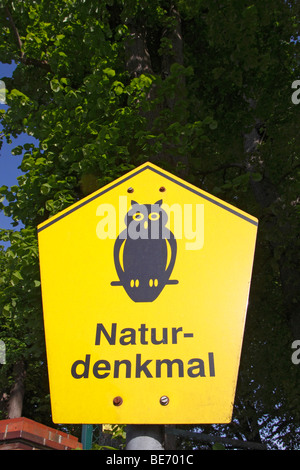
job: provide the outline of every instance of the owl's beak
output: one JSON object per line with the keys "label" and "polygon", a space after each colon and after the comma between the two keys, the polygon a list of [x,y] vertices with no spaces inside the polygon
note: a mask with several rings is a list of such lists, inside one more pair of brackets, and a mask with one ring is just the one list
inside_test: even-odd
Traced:
{"label": "owl's beak", "polygon": [[144,224],[144,229],[146,229],[147,231],[148,225],[148,221],[145,221]]}

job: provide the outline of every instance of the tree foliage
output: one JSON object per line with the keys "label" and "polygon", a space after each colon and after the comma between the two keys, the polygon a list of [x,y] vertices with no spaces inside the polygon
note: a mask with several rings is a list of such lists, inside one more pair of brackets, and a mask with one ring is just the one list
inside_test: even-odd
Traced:
{"label": "tree foliage", "polygon": [[0,370],[0,383],[9,400],[9,391],[15,379],[10,364],[23,360],[26,369],[24,409],[30,418],[36,413],[47,423],[49,417],[47,381],[40,387],[39,378],[47,375],[43,336],[36,231],[36,225],[144,161],[150,160],[259,218],[260,224],[233,424],[222,428],[227,434],[250,440],[263,440],[273,447],[279,443],[288,448],[299,447],[300,404],[299,395],[299,370],[291,361],[291,346],[293,339],[300,339],[299,296],[299,110],[291,100],[293,82],[298,78],[299,52],[299,3],[295,0],[238,1],[234,0],[58,0],[50,3],[43,0],[1,1],[0,18],[2,33],[0,60],[9,63],[13,60],[18,64],[12,78],[4,78],[9,109],[0,116],[6,142],[23,133],[36,137],[40,144],[29,143],[12,149],[12,155],[23,155],[18,186],[0,188],[0,209],[13,218],[14,224],[23,223],[24,229],[17,231],[1,231],[1,240],[11,240],[10,249],[0,251],[1,275],[0,281],[1,337],[8,345],[8,364]]}

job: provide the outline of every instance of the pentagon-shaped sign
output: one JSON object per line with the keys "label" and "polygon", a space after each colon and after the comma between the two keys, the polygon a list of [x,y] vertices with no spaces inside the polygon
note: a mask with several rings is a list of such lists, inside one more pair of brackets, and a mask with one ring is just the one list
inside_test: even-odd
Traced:
{"label": "pentagon-shaped sign", "polygon": [[41,224],[38,231],[45,330],[53,420],[62,423],[119,423],[128,424],[225,423],[231,421],[246,314],[258,222],[255,218],[150,163],[146,163],[118,179]]}

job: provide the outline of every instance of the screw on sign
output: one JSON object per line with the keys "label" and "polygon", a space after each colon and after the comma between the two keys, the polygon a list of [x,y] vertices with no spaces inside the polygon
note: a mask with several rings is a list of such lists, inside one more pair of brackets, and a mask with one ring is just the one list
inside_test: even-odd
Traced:
{"label": "screw on sign", "polygon": [[122,405],[123,401],[123,399],[119,396],[118,396],[113,399],[113,403],[115,406],[119,406]]}
{"label": "screw on sign", "polygon": [[160,399],[160,404],[164,406],[168,405],[169,403],[169,398],[166,396],[162,396]]}

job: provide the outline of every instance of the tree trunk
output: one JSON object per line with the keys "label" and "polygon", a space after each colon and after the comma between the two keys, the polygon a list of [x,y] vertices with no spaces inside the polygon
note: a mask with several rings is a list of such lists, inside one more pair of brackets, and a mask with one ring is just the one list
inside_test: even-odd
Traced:
{"label": "tree trunk", "polygon": [[[138,18],[130,18],[126,21],[130,32],[130,36],[125,45],[125,53],[126,67],[131,77],[136,78],[143,74],[149,74],[154,75],[150,52],[147,44],[146,29]],[[172,3],[168,14],[174,19],[174,27],[165,29],[162,33],[162,38],[168,39],[172,45],[171,50],[162,55],[160,75],[164,80],[169,76],[172,64],[176,63],[182,66],[184,61],[183,50],[183,42],[180,16]],[[179,100],[185,99],[186,91],[185,77],[183,75],[179,80],[175,95],[171,97],[166,95],[163,102],[157,102],[155,107],[150,106],[150,110],[143,112],[141,110],[141,115],[146,118],[146,126],[147,130],[156,133],[155,126],[155,121],[159,116],[163,109],[168,109],[173,110]],[[169,142],[168,144],[164,144],[160,154],[151,155],[149,159],[153,162],[167,160],[176,168],[180,161],[179,171],[181,176],[185,176],[188,170],[188,155],[182,155],[178,156],[175,146],[172,153],[173,143]],[[147,96],[147,100],[154,101],[157,96],[157,84],[151,86]]]}
{"label": "tree trunk", "polygon": [[[175,8],[173,4],[170,9],[170,16],[174,18],[174,22],[176,25],[174,29],[167,29],[163,32],[162,37],[167,39],[171,41],[172,47],[170,53],[165,53],[162,58],[162,76],[166,78],[170,73],[170,71],[172,64],[176,63],[180,65],[184,65],[183,44],[182,32],[181,23],[181,19],[179,14]],[[174,99],[167,98],[167,103],[170,109],[173,109],[175,104],[179,97],[185,96],[185,77],[182,77],[180,80],[179,86],[175,95]]]}
{"label": "tree trunk", "polygon": [[[279,265],[280,278],[286,311],[287,319],[291,333],[292,340],[299,339],[300,335],[299,294],[299,254],[295,244],[290,244],[289,246],[285,245],[285,251],[281,253],[278,265]],[[271,182],[265,174],[260,181],[255,181],[250,178],[250,182],[254,196],[258,204],[264,209],[277,202],[280,204],[280,195],[277,189]],[[280,228],[277,223],[277,217],[275,217],[269,222],[268,231],[271,233],[279,233],[277,244],[275,241],[270,241],[273,252],[280,253],[282,242],[291,233],[296,233],[296,229],[293,225],[293,221],[288,213],[288,209],[286,209],[285,225],[281,222]],[[244,150],[247,155],[246,166],[250,174],[256,171],[258,161],[257,150],[260,143],[260,137],[255,126],[250,133],[244,135]]]}
{"label": "tree trunk", "polygon": [[25,368],[24,362],[21,360],[14,365],[13,371],[14,379],[14,384],[10,392],[7,409],[8,409],[8,419],[18,418],[22,416],[23,402],[25,390],[24,383],[26,373]]}
{"label": "tree trunk", "polygon": [[[162,66],[161,75],[166,78],[167,78],[171,71],[171,66],[176,63],[182,66],[184,65],[184,58],[183,43],[181,19],[180,15],[172,3],[169,11],[170,17],[174,18],[174,28],[165,30],[162,35],[162,37],[168,39],[172,45],[171,51],[169,53],[165,53],[162,58]],[[167,96],[165,106],[173,111],[177,103],[186,99],[186,82],[185,77],[183,74],[178,81],[176,91],[173,97]],[[174,153],[169,161],[175,166],[180,166],[176,169],[180,177],[187,177],[189,166],[189,160],[188,155],[182,155],[178,156],[174,145]],[[172,153],[172,143],[169,143],[168,154]],[[181,123],[185,124],[185,118],[184,113],[181,117]]]}
{"label": "tree trunk", "polygon": [[138,77],[142,74],[149,73],[153,73],[150,55],[148,51],[146,41],[144,28],[142,26],[138,26],[137,21],[134,18],[128,19],[127,23],[130,33],[130,37],[127,41],[125,47],[126,64],[126,68],[132,78]]}
{"label": "tree trunk", "polygon": [[[126,22],[130,32],[130,38],[126,41],[125,48],[125,52],[126,68],[132,78],[137,78],[143,74],[153,74],[150,54],[148,50],[145,34],[145,28],[140,24],[136,18],[131,18]],[[140,114],[146,118],[148,131],[152,128],[154,121],[159,115],[162,108],[160,106],[156,106],[156,108],[145,112],[141,111]],[[156,93],[156,87],[152,84],[147,96],[147,100],[151,101],[155,99]]]}

